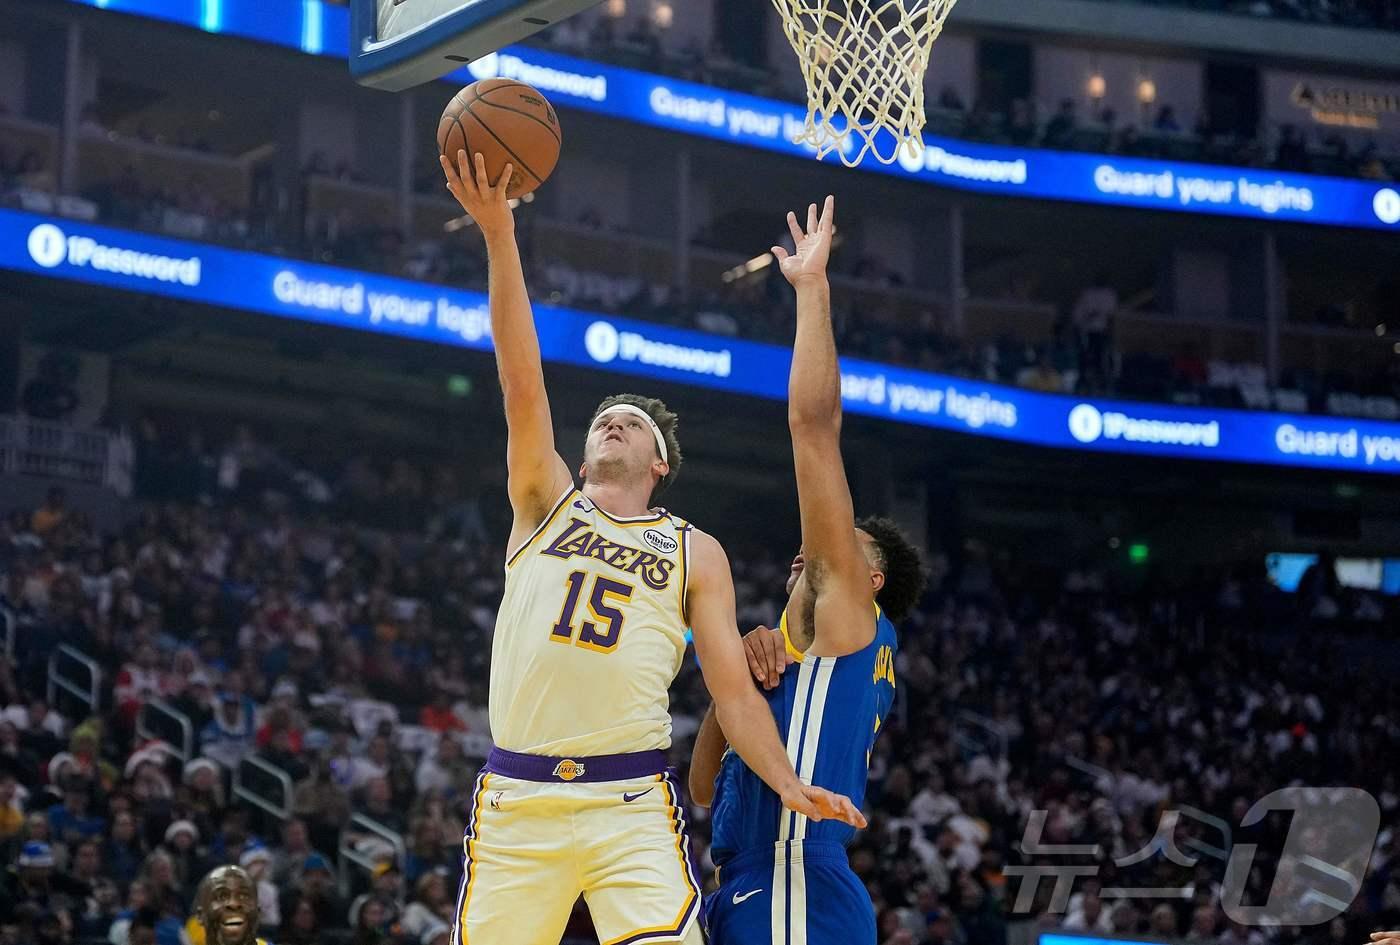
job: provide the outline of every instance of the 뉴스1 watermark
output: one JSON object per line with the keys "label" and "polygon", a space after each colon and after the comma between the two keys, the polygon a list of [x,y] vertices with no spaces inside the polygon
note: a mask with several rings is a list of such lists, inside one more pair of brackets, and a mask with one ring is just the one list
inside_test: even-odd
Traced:
{"label": "\ub274\uc2a41 watermark", "polygon": [[[1159,855],[1177,866],[1192,868],[1205,857],[1226,863],[1219,902],[1227,917],[1240,924],[1259,926],[1310,926],[1325,923],[1345,911],[1358,893],[1379,832],[1380,810],[1375,798],[1361,789],[1340,787],[1289,787],[1272,792],[1252,805],[1238,826],[1249,829],[1274,811],[1293,814],[1266,901],[1261,905],[1245,905],[1247,883],[1256,865],[1257,843],[1232,843],[1232,829],[1226,821],[1186,805],[1163,812],[1153,839],[1139,851],[1114,859],[1117,867],[1133,866]],[[1024,914],[1031,910],[1044,878],[1055,880],[1046,912],[1064,914],[1076,879],[1098,876],[1099,864],[1061,862],[1006,866],[1003,872],[1009,877],[1022,877],[1011,911]],[[1025,857],[1100,857],[1100,844],[1052,844],[1040,842],[1049,813],[1041,810],[1030,813],[1020,848]],[[1171,887],[1104,887],[1099,894],[1102,899],[1180,899],[1183,890]],[[1190,818],[1220,837],[1218,845],[1193,837],[1185,837],[1180,850],[1175,839],[1183,818]]]}

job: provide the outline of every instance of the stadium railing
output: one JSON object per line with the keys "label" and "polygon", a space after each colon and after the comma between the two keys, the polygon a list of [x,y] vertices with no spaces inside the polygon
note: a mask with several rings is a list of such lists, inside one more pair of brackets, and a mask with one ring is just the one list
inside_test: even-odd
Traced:
{"label": "stadium railing", "polygon": [[347,894],[351,888],[350,866],[358,867],[368,874],[379,864],[386,859],[385,852],[389,853],[397,867],[402,870],[406,862],[407,849],[402,835],[379,822],[359,813],[352,815],[347,827],[342,831],[338,853],[338,879],[342,892]]}
{"label": "stadium railing", "polygon": [[[57,706],[60,692],[80,701],[87,707],[86,715],[94,715],[100,711],[102,671],[98,663],[80,651],[66,644],[60,644],[49,659],[47,681],[47,700],[50,706]],[[74,667],[79,667],[87,673],[86,680],[70,675],[65,671]]]}
{"label": "stadium railing", "polygon": [[234,769],[232,796],[284,822],[290,820],[293,815],[294,786],[290,777],[285,771],[256,755],[250,754],[243,757]]}
{"label": "stadium railing", "polygon": [[9,607],[0,603],[0,634],[3,634],[3,639],[0,639],[0,653],[6,661],[12,665],[14,664],[16,627],[15,616]]}
{"label": "stadium railing", "polygon": [[172,753],[184,764],[194,757],[195,740],[193,726],[188,716],[162,700],[153,699],[142,703],[136,719],[136,730],[139,737],[145,740],[160,740],[171,746]]}

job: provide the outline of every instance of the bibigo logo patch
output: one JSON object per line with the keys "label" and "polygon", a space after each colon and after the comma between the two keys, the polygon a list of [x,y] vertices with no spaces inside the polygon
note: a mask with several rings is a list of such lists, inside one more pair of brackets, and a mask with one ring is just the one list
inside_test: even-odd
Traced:
{"label": "bibigo logo patch", "polygon": [[656,529],[649,528],[643,532],[643,541],[654,549],[665,554],[670,554],[676,551],[678,544],[677,540],[664,534]]}

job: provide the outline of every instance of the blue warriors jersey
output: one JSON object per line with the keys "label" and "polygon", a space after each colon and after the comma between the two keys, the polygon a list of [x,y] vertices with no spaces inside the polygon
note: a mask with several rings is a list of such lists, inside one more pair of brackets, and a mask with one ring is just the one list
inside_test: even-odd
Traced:
{"label": "blue warriors jersey", "polygon": [[[841,657],[805,656],[781,676],[779,685],[765,694],[781,735],[785,738],[789,759],[802,781],[849,796],[858,808],[862,805],[867,783],[870,754],[881,726],[890,711],[895,693],[894,661],[897,651],[896,630],[876,607],[874,615],[877,625],[873,641],[863,650]],[[728,858],[743,851],[789,841],[809,839],[849,844],[855,828],[837,821],[807,822],[806,817],[784,809],[778,796],[730,750],[722,762],[712,806],[712,858],[721,868]]]}
{"label": "blue warriors jersey", "polygon": [[[876,942],[873,908],[862,883],[851,870],[844,852],[856,829],[834,819],[815,823],[783,807],[779,797],[730,750],[722,761],[712,805],[712,857],[719,869],[720,887],[706,908],[711,945],[862,945]],[[876,634],[869,646],[843,657],[819,657],[788,651],[801,661],[784,672],[779,685],[765,694],[794,768],[803,781],[850,797],[857,807],[863,806],[871,751],[894,700],[897,641],[893,624],[875,607]]]}

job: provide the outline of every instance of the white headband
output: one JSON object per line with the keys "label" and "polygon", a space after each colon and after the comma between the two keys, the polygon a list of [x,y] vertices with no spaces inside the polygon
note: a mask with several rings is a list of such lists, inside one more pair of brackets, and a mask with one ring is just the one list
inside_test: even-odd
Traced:
{"label": "white headband", "polygon": [[665,438],[657,423],[646,411],[630,403],[619,403],[609,407],[595,416],[594,421],[603,415],[615,412],[621,412],[631,414],[641,418],[648,424],[654,435],[660,458],[669,465],[669,456]]}

